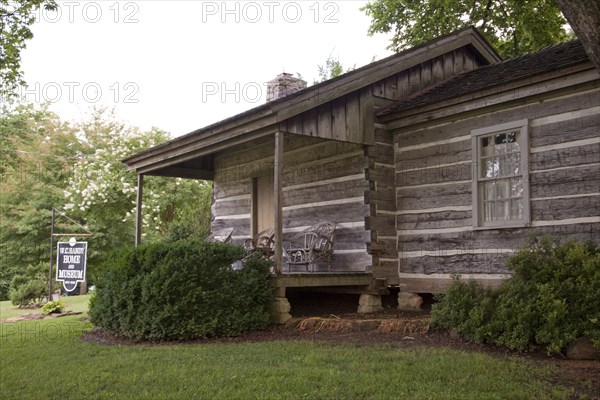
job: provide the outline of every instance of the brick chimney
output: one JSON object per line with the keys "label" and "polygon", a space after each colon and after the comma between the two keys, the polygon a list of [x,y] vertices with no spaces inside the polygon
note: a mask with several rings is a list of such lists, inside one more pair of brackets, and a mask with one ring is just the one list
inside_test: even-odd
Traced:
{"label": "brick chimney", "polygon": [[285,72],[280,74],[274,79],[267,82],[267,103],[284,97],[298,91],[303,89],[307,87],[307,82],[301,79],[295,77],[291,74]]}

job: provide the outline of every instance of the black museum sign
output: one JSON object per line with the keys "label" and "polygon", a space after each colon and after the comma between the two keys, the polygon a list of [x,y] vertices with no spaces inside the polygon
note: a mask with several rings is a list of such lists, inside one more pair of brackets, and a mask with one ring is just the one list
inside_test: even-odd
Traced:
{"label": "black museum sign", "polygon": [[78,282],[84,282],[86,274],[87,242],[77,242],[73,241],[67,242],[59,242],[57,245],[57,258],[56,281],[62,281],[64,289],[68,292],[72,292],[76,287]]}

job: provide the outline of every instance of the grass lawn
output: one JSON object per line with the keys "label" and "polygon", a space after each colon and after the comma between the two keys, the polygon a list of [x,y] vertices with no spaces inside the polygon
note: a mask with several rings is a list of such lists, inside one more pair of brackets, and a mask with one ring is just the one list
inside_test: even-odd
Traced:
{"label": "grass lawn", "polygon": [[472,399],[567,399],[572,390],[548,385],[549,371],[540,369],[519,359],[503,360],[482,354],[445,349],[414,348],[409,350],[386,345],[363,346],[304,341],[274,342],[239,344],[198,344],[141,346],[106,346],[80,341],[81,333],[91,325],[80,321],[80,315],[63,318],[0,324],[0,399],[103,399],[114,398],[191,399]]}
{"label": "grass lawn", "polygon": [[[60,301],[64,304],[66,311],[87,312],[90,295],[85,295],[81,296],[69,296],[61,297]],[[9,301],[2,301],[0,304],[0,320],[6,319],[24,314],[41,313],[41,308],[31,309],[21,309],[14,305]]]}

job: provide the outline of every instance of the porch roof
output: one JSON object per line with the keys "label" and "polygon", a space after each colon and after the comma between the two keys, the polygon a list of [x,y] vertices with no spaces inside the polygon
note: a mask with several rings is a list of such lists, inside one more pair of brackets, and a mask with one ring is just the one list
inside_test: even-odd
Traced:
{"label": "porch roof", "polygon": [[[133,155],[122,160],[128,167],[140,174],[203,179],[211,180],[214,176],[214,167],[212,163],[212,156],[222,150],[281,131],[286,132],[285,121],[293,117],[368,86],[388,77],[433,58],[454,50],[467,46],[487,65],[501,61],[500,57],[475,28],[468,27],[419,46],[404,51],[319,84],[307,88],[281,99],[267,103],[247,111]],[[356,138],[348,136],[337,139],[366,145],[365,138]]]}

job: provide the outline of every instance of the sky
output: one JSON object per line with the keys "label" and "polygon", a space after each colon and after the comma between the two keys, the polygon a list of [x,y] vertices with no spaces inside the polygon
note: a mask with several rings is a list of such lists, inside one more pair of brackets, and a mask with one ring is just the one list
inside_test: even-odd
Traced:
{"label": "sky", "polygon": [[28,87],[21,92],[22,99],[31,102],[50,102],[51,108],[65,120],[83,121],[95,105],[114,108],[119,119],[146,130],[153,126],[166,130],[176,137],[263,104],[266,97],[265,83],[283,72],[300,74],[310,85],[318,75],[318,65],[324,65],[329,56],[336,58],[346,67],[359,67],[392,54],[385,48],[389,43],[389,35],[367,36],[370,19],[360,8],[366,4],[367,0],[327,1],[306,0],[296,1],[176,1],[160,0],[126,1],[103,0],[99,1],[59,1],[59,12],[39,12],[32,28],[34,36],[22,54],[22,66]]}

